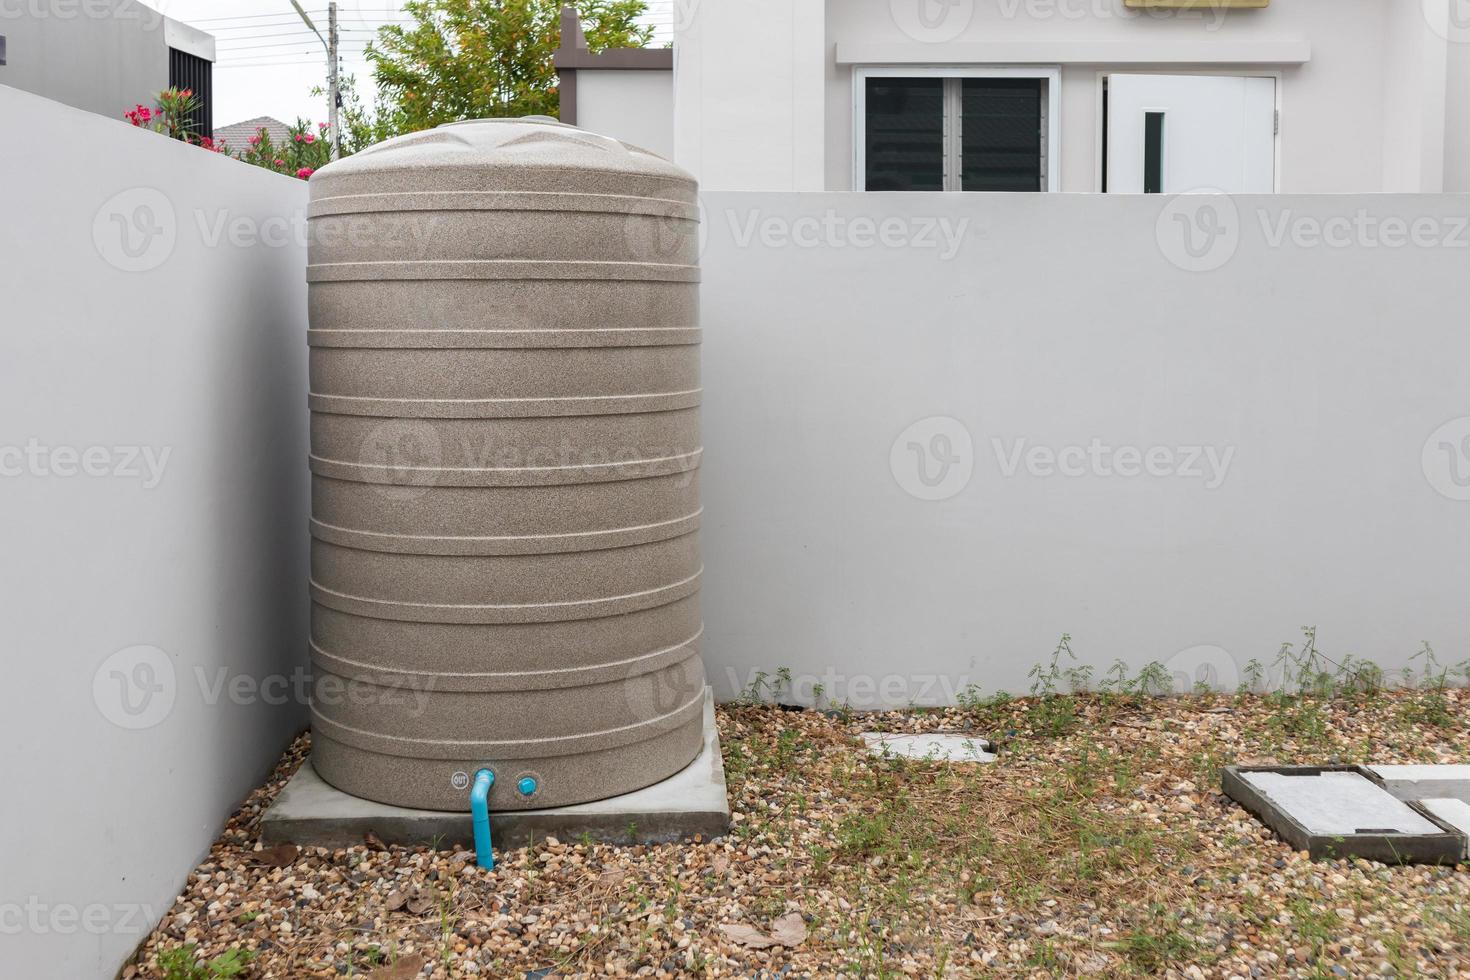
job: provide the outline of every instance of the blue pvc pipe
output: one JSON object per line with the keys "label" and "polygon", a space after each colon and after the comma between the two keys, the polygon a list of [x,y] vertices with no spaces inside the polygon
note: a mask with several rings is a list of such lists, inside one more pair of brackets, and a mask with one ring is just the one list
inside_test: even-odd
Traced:
{"label": "blue pvc pipe", "polygon": [[477,866],[487,870],[494,870],[494,861],[488,805],[488,796],[495,779],[494,773],[488,769],[481,769],[476,774],[470,795]]}

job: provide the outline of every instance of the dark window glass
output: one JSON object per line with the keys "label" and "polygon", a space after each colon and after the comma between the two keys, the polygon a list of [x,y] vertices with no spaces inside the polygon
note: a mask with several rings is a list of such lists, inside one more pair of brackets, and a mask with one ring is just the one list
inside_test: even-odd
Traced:
{"label": "dark window glass", "polygon": [[1043,81],[1039,79],[964,78],[962,92],[962,191],[1042,191],[1042,109]]}
{"label": "dark window glass", "polygon": [[1163,192],[1163,166],[1164,112],[1147,112],[1145,117],[1144,190],[1145,194],[1159,194]]}
{"label": "dark window glass", "polygon": [[866,107],[865,188],[870,191],[943,191],[943,102],[944,80],[940,78],[869,78],[866,82]]}

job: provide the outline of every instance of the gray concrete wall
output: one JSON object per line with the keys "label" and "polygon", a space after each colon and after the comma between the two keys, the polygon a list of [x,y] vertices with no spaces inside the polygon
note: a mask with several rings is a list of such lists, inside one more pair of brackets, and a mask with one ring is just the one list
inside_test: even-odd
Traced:
{"label": "gray concrete wall", "polygon": [[0,84],[24,90],[65,104],[114,118],[140,103],[152,106],[157,93],[169,85],[169,62],[165,31],[166,18],[159,12],[134,0],[78,0],[37,3],[8,0],[0,4],[0,33],[7,37],[6,65],[0,67]]}
{"label": "gray concrete wall", "polygon": [[1467,12],[1451,35],[1447,61],[1447,92],[1445,137],[1446,147],[1445,174],[1445,190],[1453,192],[1470,192],[1470,12]]}
{"label": "gray concrete wall", "polygon": [[729,698],[758,672],[790,666],[807,701],[815,684],[858,707],[949,702],[967,685],[1026,692],[1029,667],[1048,658],[1062,632],[1099,675],[1119,657],[1134,671],[1151,661],[1166,663],[1185,689],[1198,677],[1234,688],[1251,658],[1269,663],[1305,623],[1320,626],[1322,650],[1402,667],[1427,639],[1447,664],[1470,658],[1464,589],[1470,578],[1470,294],[1470,196],[1295,196],[1231,199],[1071,195],[705,194],[706,244],[703,252],[705,661],[719,697]]}
{"label": "gray concrete wall", "polygon": [[0,295],[0,593],[5,596],[7,705],[0,715],[0,841],[0,975],[45,980],[111,977],[168,906],[229,815],[261,781],[304,720],[307,581],[306,305],[304,227],[307,185],[91,114],[0,86],[0,119],[27,138],[0,140],[0,184],[25,191],[7,195]]}
{"label": "gray concrete wall", "polygon": [[673,71],[580,69],[577,73],[577,125],[590,131],[614,137],[670,159],[674,156]]}

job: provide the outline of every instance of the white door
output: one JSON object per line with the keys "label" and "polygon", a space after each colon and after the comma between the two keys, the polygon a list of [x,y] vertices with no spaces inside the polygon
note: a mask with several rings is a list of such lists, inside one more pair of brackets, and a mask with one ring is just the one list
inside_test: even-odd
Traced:
{"label": "white door", "polygon": [[1183,75],[1145,75],[1113,74],[1108,83],[1106,191],[1117,193],[1184,193],[1204,189],[1235,193],[1273,193],[1275,189],[1275,79],[1269,78]]}

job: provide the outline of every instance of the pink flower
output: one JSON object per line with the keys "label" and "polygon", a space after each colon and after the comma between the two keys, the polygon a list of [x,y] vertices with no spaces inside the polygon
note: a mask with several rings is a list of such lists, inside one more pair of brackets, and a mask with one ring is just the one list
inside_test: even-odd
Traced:
{"label": "pink flower", "polygon": [[305,143],[310,144],[314,144],[316,137],[311,134],[306,134],[304,138]]}
{"label": "pink flower", "polygon": [[285,166],[285,161],[281,159],[276,159],[274,162],[275,166]]}
{"label": "pink flower", "polygon": [[296,177],[304,180],[310,178],[314,172],[314,168],[304,167],[297,171]]}
{"label": "pink flower", "polygon": [[295,142],[299,143],[303,142],[304,138],[302,134],[296,134],[294,138]]}

